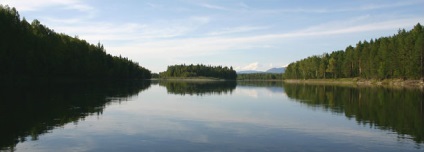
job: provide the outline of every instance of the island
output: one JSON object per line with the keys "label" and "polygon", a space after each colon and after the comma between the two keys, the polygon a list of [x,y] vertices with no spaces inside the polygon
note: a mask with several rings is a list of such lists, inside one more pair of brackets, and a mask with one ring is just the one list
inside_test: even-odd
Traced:
{"label": "island", "polygon": [[237,74],[235,70],[234,71],[232,67],[220,66],[214,66],[208,65],[208,66],[201,64],[194,65],[192,64],[188,65],[183,64],[179,65],[174,65],[168,66],[166,71],[162,72],[159,73],[159,79],[195,79],[200,80],[198,79],[209,80],[236,80],[237,76]]}

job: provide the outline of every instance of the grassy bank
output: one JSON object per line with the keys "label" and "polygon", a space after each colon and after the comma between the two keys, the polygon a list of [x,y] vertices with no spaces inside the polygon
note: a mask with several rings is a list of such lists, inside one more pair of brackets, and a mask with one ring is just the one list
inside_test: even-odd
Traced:
{"label": "grassy bank", "polygon": [[349,78],[340,78],[338,79],[304,79],[306,80],[300,79],[288,79],[284,80],[284,82],[289,83],[298,83],[319,84],[324,84],[345,85],[350,85],[369,86],[375,86],[394,87],[398,87],[419,88],[424,88],[424,81],[422,80],[413,80],[393,79],[386,79],[382,80],[372,79]]}

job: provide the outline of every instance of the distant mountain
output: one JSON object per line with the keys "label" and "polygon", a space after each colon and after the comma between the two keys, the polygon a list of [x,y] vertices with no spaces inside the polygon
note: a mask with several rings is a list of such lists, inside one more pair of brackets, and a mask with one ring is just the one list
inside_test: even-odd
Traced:
{"label": "distant mountain", "polygon": [[248,70],[242,71],[238,71],[237,74],[245,74],[260,73],[269,73],[280,74],[285,72],[285,67],[282,67],[278,68],[272,68],[264,72],[264,71]]}
{"label": "distant mountain", "polygon": [[265,73],[262,71],[248,70],[244,70],[246,71],[238,71],[237,74],[246,74],[259,73]]}
{"label": "distant mountain", "polygon": [[272,68],[266,71],[265,73],[275,73],[279,74],[284,73],[286,68],[285,67],[281,67],[279,68]]}

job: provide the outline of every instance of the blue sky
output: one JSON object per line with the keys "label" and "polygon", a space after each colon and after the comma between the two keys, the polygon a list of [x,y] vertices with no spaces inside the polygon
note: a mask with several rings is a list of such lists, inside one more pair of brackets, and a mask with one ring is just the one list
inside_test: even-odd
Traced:
{"label": "blue sky", "polygon": [[280,67],[309,56],[345,49],[349,45],[355,45],[358,41],[396,34],[399,28],[411,29],[417,22],[424,23],[424,0],[290,0],[141,0],[0,0],[0,4],[12,6],[17,8],[21,16],[29,20],[38,19],[44,24],[57,32],[79,37],[91,43],[101,42],[110,54],[124,56],[155,72],[166,71],[166,65],[200,63],[211,65],[219,65],[232,66],[237,70],[266,70],[272,67]]}

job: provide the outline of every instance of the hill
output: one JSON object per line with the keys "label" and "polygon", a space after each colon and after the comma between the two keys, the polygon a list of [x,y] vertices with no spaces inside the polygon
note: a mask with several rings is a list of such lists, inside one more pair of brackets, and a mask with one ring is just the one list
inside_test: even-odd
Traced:
{"label": "hill", "polygon": [[272,68],[266,71],[265,73],[272,73],[281,74],[285,72],[285,67],[282,67],[278,68]]}
{"label": "hill", "polygon": [[247,70],[243,71],[238,71],[237,74],[247,74],[260,73],[265,73],[262,71],[250,70]]}
{"label": "hill", "polygon": [[264,72],[265,71],[250,70],[238,71],[237,74],[250,74],[265,73],[281,74],[285,72],[285,67],[281,67],[279,68],[274,68],[268,69],[268,70]]}

